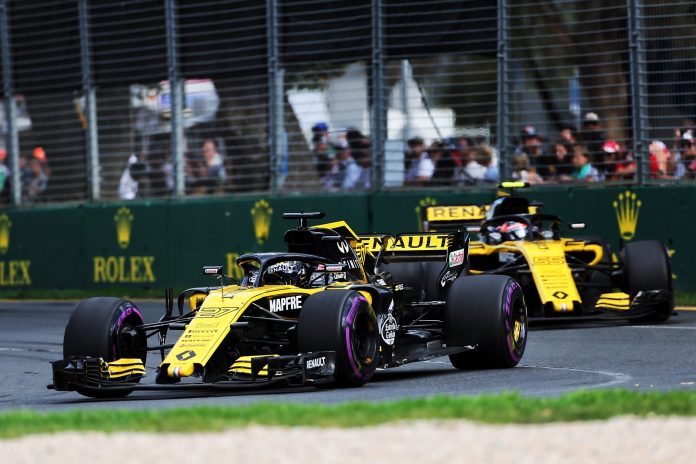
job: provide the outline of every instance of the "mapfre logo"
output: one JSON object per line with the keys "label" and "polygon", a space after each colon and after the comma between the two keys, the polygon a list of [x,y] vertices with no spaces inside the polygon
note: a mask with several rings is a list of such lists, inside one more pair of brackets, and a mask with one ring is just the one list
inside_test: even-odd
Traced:
{"label": "mapfre logo", "polygon": [[642,203],[637,197],[636,193],[629,191],[618,194],[618,199],[613,202],[613,207],[615,211],[621,238],[628,241],[634,238],[637,226],[639,214]]}
{"label": "mapfre logo", "polygon": [[268,202],[263,199],[258,200],[250,212],[252,217],[255,235],[257,241],[261,246],[268,239],[270,228],[273,211]]}
{"label": "mapfre logo", "polygon": [[[28,260],[12,260],[4,261],[0,261],[0,286],[27,286],[31,285],[30,268],[31,262]],[[12,223],[7,213],[0,215],[0,254],[4,255],[9,251]]]}
{"label": "mapfre logo", "polygon": [[269,301],[269,311],[273,312],[273,313],[286,311],[291,310],[302,309],[302,295],[297,295],[295,296],[291,296],[274,299]]}

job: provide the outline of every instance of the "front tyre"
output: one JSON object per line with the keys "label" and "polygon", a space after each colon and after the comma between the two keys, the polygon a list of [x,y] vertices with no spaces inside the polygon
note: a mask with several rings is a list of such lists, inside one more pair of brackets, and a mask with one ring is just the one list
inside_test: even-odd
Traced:
{"label": "front tyre", "polygon": [[[83,300],[77,305],[70,318],[65,330],[63,346],[63,357],[67,358],[72,356],[102,358],[106,363],[122,358],[140,358],[145,365],[146,357],[146,340],[140,336],[133,337],[125,334],[129,329],[144,324],[143,317],[135,305],[128,300],[105,297],[99,297]],[[111,390],[101,389],[77,388],[79,394],[96,398],[114,398],[127,396],[133,390],[125,389]]]}
{"label": "front tyre", "polygon": [[379,338],[376,315],[372,307],[365,297],[357,291],[345,290],[327,290],[308,297],[302,308],[297,326],[297,338],[299,352],[304,353],[319,351],[332,351],[336,353],[335,379],[338,386],[346,387],[361,386],[370,380],[376,369],[378,361]]}
{"label": "front tyre", "polygon": [[528,329],[527,312],[522,289],[516,281],[508,276],[496,275],[479,275],[477,276],[461,276],[455,281],[450,289],[444,312],[444,328],[445,340],[448,347],[475,347],[449,356],[453,366],[460,370],[479,369],[511,368],[517,365],[523,356],[526,346]]}
{"label": "front tyre", "polygon": [[626,244],[622,252],[624,280],[624,291],[634,298],[639,291],[662,290],[668,293],[669,301],[656,305],[654,311],[646,316],[636,319],[632,319],[633,322],[665,322],[671,315],[674,308],[671,262],[665,246],[657,241],[637,241]]}

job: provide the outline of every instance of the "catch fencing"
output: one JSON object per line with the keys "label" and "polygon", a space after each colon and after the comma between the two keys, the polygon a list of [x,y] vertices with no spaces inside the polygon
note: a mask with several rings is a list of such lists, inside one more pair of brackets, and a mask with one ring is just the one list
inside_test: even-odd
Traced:
{"label": "catch fencing", "polygon": [[691,0],[573,0],[430,0],[128,0],[0,0],[0,39],[4,111],[0,111],[0,202],[18,205],[63,202],[257,193],[376,191],[407,189],[463,190],[493,187],[499,178],[516,178],[539,184],[641,184],[691,182],[696,174],[696,7]]}

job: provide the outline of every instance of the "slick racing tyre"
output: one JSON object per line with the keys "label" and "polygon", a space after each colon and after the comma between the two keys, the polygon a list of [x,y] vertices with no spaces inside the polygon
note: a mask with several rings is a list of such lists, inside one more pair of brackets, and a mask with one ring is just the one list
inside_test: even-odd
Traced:
{"label": "slick racing tyre", "polygon": [[444,312],[444,328],[445,340],[448,347],[473,346],[473,349],[450,355],[450,360],[455,368],[462,370],[477,369],[512,368],[518,364],[525,351],[527,339],[527,311],[521,287],[515,280],[507,276],[497,275],[480,275],[458,277],[450,289]]}
{"label": "slick racing tyre", "polygon": [[669,301],[657,305],[654,312],[638,319],[631,319],[635,322],[664,322],[671,316],[674,307],[673,300],[673,287],[671,265],[670,259],[665,246],[657,241],[637,241],[626,244],[622,252],[624,280],[624,290],[632,299],[639,291],[660,290],[665,290],[669,292]]}
{"label": "slick racing tyre", "polygon": [[[65,330],[63,346],[63,358],[74,356],[86,356],[103,359],[108,362],[123,358],[140,358],[145,365],[146,357],[146,339],[139,337],[124,336],[123,332],[128,329],[144,323],[141,313],[133,303],[123,299],[103,297],[85,299],[77,305],[70,318]],[[127,396],[132,390],[124,389],[113,390],[82,388],[77,388],[79,394],[96,398],[114,398]]]}
{"label": "slick racing tyre", "polygon": [[307,298],[302,308],[297,326],[297,339],[299,352],[304,353],[319,351],[332,351],[336,352],[335,380],[337,385],[343,387],[361,386],[370,380],[376,369],[378,362],[379,337],[376,316],[372,307],[365,297],[357,291],[335,290],[326,290]]}

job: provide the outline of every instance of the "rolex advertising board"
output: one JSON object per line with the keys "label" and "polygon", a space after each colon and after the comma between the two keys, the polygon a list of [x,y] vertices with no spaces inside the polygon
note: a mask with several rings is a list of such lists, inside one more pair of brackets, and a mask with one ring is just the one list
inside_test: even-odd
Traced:
{"label": "rolex advertising board", "polygon": [[[252,196],[233,198],[205,198],[17,209],[0,210],[0,289],[89,289],[98,294],[100,288],[162,289],[168,286],[177,288],[215,284],[200,273],[203,265],[223,265],[226,273],[235,279],[241,277],[235,260],[244,253],[284,249],[283,232],[297,224],[282,219],[282,213],[289,211],[322,211],[327,214],[325,222],[346,219],[356,231],[397,233],[418,231],[422,227],[421,209],[435,205],[475,205],[480,214],[496,196],[493,191],[470,193],[424,192],[398,192],[367,195],[355,194],[336,194],[320,196]],[[523,190],[516,193],[544,203],[543,212],[561,215],[563,221],[584,222],[588,225],[584,231],[564,232],[571,236],[594,236],[608,240],[616,252],[627,241],[656,239],[666,243],[672,256],[677,288],[696,290],[696,272],[690,267],[688,258],[696,253],[696,246],[691,237],[696,221],[688,206],[696,203],[696,189],[685,187],[622,188],[563,188]]]}

